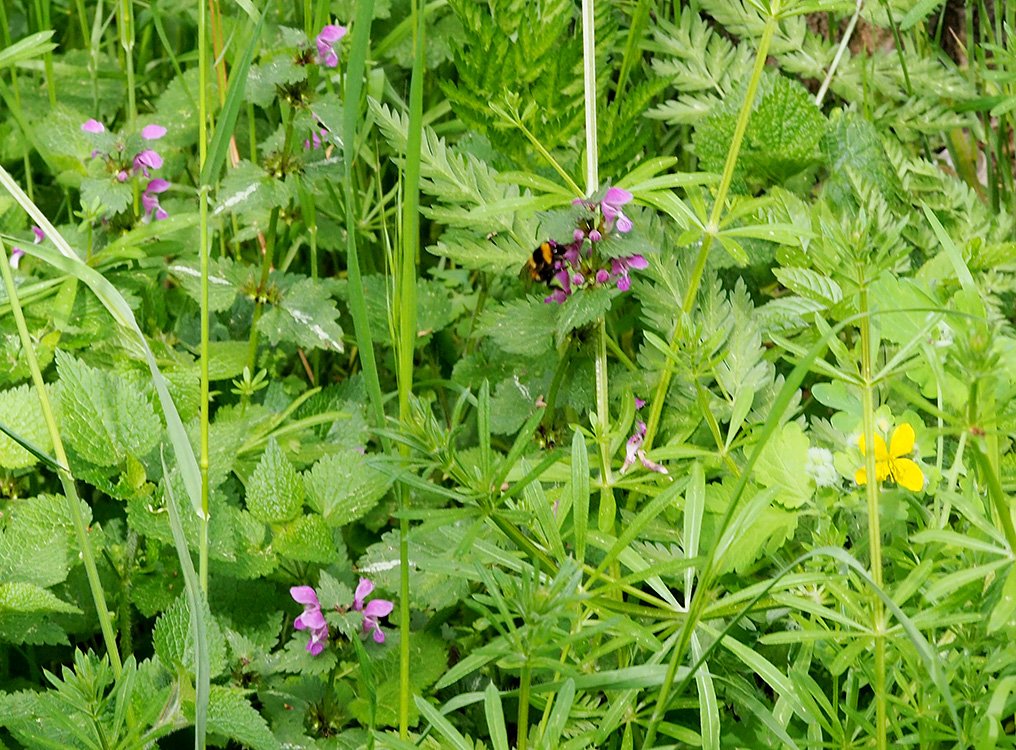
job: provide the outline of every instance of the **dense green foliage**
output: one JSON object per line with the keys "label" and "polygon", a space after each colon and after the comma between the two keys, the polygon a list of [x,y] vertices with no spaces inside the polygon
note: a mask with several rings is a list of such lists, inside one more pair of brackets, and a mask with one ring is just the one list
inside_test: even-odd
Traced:
{"label": "dense green foliage", "polygon": [[521,748],[1016,747],[1016,542],[1011,497],[1016,487],[1016,147],[1016,3],[805,0],[451,2],[314,0],[297,3],[16,1],[0,3],[0,267],[0,748]]}

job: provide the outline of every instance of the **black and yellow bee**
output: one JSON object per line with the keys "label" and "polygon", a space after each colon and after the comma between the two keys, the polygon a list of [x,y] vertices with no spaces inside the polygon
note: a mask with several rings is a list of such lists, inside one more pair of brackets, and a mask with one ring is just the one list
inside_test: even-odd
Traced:
{"label": "black and yellow bee", "polygon": [[532,281],[539,281],[548,285],[559,269],[559,263],[563,257],[564,247],[552,240],[548,240],[541,243],[533,252],[527,262],[523,273],[527,272]]}

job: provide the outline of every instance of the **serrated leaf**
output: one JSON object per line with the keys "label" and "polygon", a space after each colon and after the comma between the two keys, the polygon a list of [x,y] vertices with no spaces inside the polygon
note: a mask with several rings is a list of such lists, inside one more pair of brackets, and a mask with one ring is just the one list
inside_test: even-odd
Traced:
{"label": "serrated leaf", "polygon": [[263,523],[282,523],[292,520],[299,514],[303,504],[304,492],[303,480],[298,474],[275,440],[271,438],[258,464],[247,483],[246,505],[252,516]]}
{"label": "serrated leaf", "polygon": [[389,476],[369,464],[366,457],[356,450],[347,448],[323,458],[302,475],[307,493],[308,504],[321,515],[326,523],[333,528],[344,526],[360,518],[370,511],[387,492],[393,481]]}
{"label": "serrated leaf", "polygon": [[129,184],[120,182],[111,178],[87,178],[82,180],[80,187],[81,193],[81,204],[87,207],[98,206],[113,216],[122,212],[132,203],[133,193]]}
{"label": "serrated leaf", "polygon": [[279,555],[295,560],[318,563],[326,565],[335,562],[338,558],[338,551],[329,528],[321,517],[316,515],[303,515],[285,524],[273,526],[273,546]]}
{"label": "serrated leaf", "polygon": [[259,329],[273,345],[285,340],[306,348],[316,348],[340,352],[344,350],[342,329],[338,323],[339,312],[326,287],[320,282],[310,279],[302,279],[282,290],[280,301],[269,308],[259,322]]}
{"label": "serrated leaf", "polygon": [[499,348],[507,353],[535,357],[552,350],[557,316],[555,306],[535,297],[530,296],[525,298],[489,306],[481,316],[477,333],[490,337]]}
{"label": "serrated leaf", "polygon": [[[172,605],[157,619],[152,635],[152,641],[155,651],[163,665],[172,670],[182,667],[193,675],[194,669],[194,650],[192,642],[189,604],[186,595],[181,594]],[[210,676],[214,678],[224,670],[226,665],[226,643],[220,627],[207,609],[207,605],[203,601],[201,606],[206,608],[204,615],[209,658]]]}
{"label": "serrated leaf", "polygon": [[9,613],[31,613],[35,614],[44,613],[64,613],[73,614],[80,613],[80,609],[73,605],[63,601],[45,588],[31,583],[21,582],[5,582],[0,585],[0,616]]}
{"label": "serrated leaf", "polygon": [[207,726],[209,732],[235,741],[254,750],[279,750],[280,742],[275,738],[261,714],[250,704],[243,691],[223,686],[216,685],[211,688],[208,707]]}
{"label": "serrated leaf", "polygon": [[[248,272],[242,268],[238,268],[231,258],[218,257],[210,259],[208,275],[208,302],[210,311],[217,312],[228,310],[232,305],[239,290],[239,285]],[[178,260],[168,266],[168,271],[173,274],[181,286],[194,301],[200,303],[201,297],[201,276],[199,264],[195,261],[189,262]]]}
{"label": "serrated leaf", "polygon": [[557,341],[561,342],[572,331],[595,322],[609,310],[613,296],[612,290],[604,285],[591,288],[584,288],[568,297],[562,305],[556,328]]}
{"label": "serrated leaf", "polygon": [[776,501],[786,508],[794,509],[802,506],[810,499],[814,490],[814,482],[804,469],[808,462],[809,438],[795,421],[787,424],[766,443],[755,465],[755,477],[763,486],[777,489]]}
{"label": "serrated leaf", "polygon": [[61,387],[62,422],[67,442],[82,458],[98,466],[111,466],[121,464],[129,454],[136,457],[145,456],[155,447],[162,433],[162,425],[150,402],[131,381],[112,372],[91,367],[61,351],[57,351],[56,358]]}
{"label": "serrated leaf", "polygon": [[[68,553],[72,542],[72,532],[67,516],[66,498],[50,495],[44,495],[33,498],[26,498],[8,505],[6,527],[0,530],[0,580],[30,583],[40,586],[51,586],[66,580],[71,564]],[[90,518],[90,510],[82,503],[85,518]]]}
{"label": "serrated leaf", "polygon": [[296,63],[291,55],[283,52],[270,61],[260,64],[250,65],[245,90],[245,100],[263,108],[269,106],[274,98],[279,87],[297,83],[306,79],[306,68]]}
{"label": "serrated leaf", "polygon": [[[52,440],[44,418],[39,397],[31,386],[26,384],[0,393],[0,423],[47,454],[52,453]],[[27,468],[36,464],[38,459],[9,436],[0,431],[0,466],[10,469]],[[49,389],[51,401],[54,395],[53,389]]]}

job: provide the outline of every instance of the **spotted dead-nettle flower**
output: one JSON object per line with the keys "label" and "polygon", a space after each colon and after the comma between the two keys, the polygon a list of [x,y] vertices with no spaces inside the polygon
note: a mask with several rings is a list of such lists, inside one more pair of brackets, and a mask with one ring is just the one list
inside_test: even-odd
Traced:
{"label": "spotted dead-nettle flower", "polygon": [[146,220],[162,220],[168,218],[168,214],[161,206],[159,202],[158,195],[166,191],[170,186],[170,182],[157,178],[150,181],[141,197],[142,205],[145,211],[145,216]]}
{"label": "spotted dead-nettle flower", "polygon": [[665,467],[650,460],[642,447],[648,427],[644,421],[637,420],[635,432],[631,435],[626,444],[626,457],[621,469],[621,473],[625,473],[634,463],[637,458],[647,470],[664,474],[670,473]]}
{"label": "spotted dead-nettle flower", "polygon": [[316,38],[316,44],[320,63],[326,67],[331,68],[337,67],[338,63],[338,55],[335,49],[335,45],[344,37],[347,32],[346,28],[342,26],[331,24],[324,26]]}
{"label": "spotted dead-nettle flower", "polygon": [[305,650],[316,656],[322,652],[329,636],[328,626],[322,613],[318,598],[313,588],[309,586],[297,586],[290,589],[290,593],[293,599],[304,606],[304,612],[294,620],[294,629],[299,630],[310,630],[310,639]]}
{"label": "spotted dead-nettle flower", "polygon": [[364,600],[374,591],[374,585],[369,579],[361,578],[354,594],[354,610],[363,612],[363,629],[365,633],[373,631],[373,639],[378,643],[384,643],[385,637],[378,620],[390,614],[394,607],[393,602],[381,599],[374,599],[368,603]]}

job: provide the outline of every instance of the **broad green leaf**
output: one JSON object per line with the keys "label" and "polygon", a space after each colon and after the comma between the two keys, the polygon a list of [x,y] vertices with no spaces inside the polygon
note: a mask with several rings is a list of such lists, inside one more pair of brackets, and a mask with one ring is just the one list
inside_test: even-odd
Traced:
{"label": "broad green leaf", "polygon": [[478,333],[490,337],[499,348],[507,353],[528,356],[538,356],[552,350],[556,323],[556,306],[546,303],[534,296],[529,296],[525,298],[497,304],[488,305],[481,316],[478,327]]}
{"label": "broad green leaf", "polygon": [[303,515],[284,524],[273,526],[273,547],[278,554],[294,560],[324,564],[331,564],[338,560],[338,551],[329,528],[321,517],[316,515]]}
{"label": "broad green leaf", "polygon": [[284,523],[297,517],[303,505],[304,489],[302,478],[298,474],[275,440],[271,438],[258,464],[247,483],[246,506],[253,517],[265,523]]}
{"label": "broad green leaf", "polygon": [[[47,454],[52,452],[52,440],[44,418],[39,398],[28,384],[0,392],[0,424]],[[20,469],[34,466],[38,459],[8,435],[0,431],[0,466],[10,469]],[[49,388],[51,401],[55,395],[54,389]]]}
{"label": "broad green leaf", "polygon": [[320,460],[302,475],[309,506],[319,513],[330,527],[341,527],[359,519],[372,509],[387,492],[393,481],[390,476],[372,466],[364,455],[355,449],[345,448]]}
{"label": "broad green leaf", "polygon": [[344,351],[343,332],[338,322],[339,313],[328,291],[321,283],[311,279],[302,279],[291,284],[281,285],[281,298],[277,303],[270,306],[259,321],[259,329],[273,345],[282,341],[291,342],[306,348],[314,348],[340,352]]}
{"label": "broad green leaf", "polygon": [[[182,595],[157,619],[152,635],[153,647],[163,665],[172,670],[181,667],[192,673],[194,672],[194,650],[191,628],[190,607],[187,596]],[[205,610],[203,614],[208,650],[210,676],[214,677],[222,673],[226,665],[226,643],[219,626],[208,610],[203,600],[200,605]]]}
{"label": "broad green leaf", "polygon": [[61,389],[62,421],[66,441],[81,457],[98,466],[110,466],[122,463],[128,455],[138,458],[145,456],[156,446],[162,432],[162,426],[150,402],[131,380],[108,370],[94,368],[59,350],[56,357]]}
{"label": "broad green leaf", "polygon": [[282,746],[270,730],[263,716],[251,706],[244,691],[224,686],[216,685],[211,688],[208,709],[208,728],[209,732],[235,741],[253,750],[277,750]]}
{"label": "broad green leaf", "polygon": [[808,502],[814,492],[814,482],[805,470],[808,463],[809,438],[795,421],[783,426],[782,430],[771,438],[762,450],[755,467],[755,477],[761,485],[777,490],[776,501],[787,509],[796,509]]}

